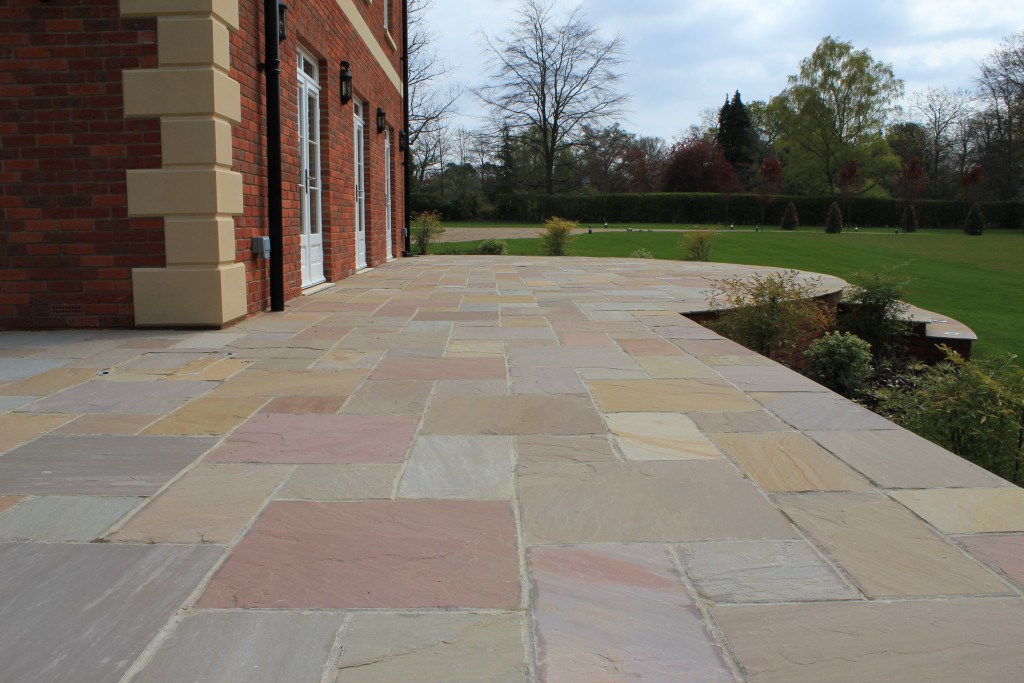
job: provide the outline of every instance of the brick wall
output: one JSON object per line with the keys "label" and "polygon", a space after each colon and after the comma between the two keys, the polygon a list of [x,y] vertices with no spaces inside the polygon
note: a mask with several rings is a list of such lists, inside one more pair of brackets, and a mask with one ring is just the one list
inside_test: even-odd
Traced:
{"label": "brick wall", "polygon": [[159,120],[125,121],[122,106],[122,70],[157,67],[156,20],[120,19],[118,0],[5,0],[0,6],[0,328],[132,326],[131,268],[164,266],[163,219],[128,219],[126,210],[125,169],[161,167]]}
{"label": "brick wall", "polygon": [[[328,281],[337,281],[355,272],[353,104],[339,104],[339,62],[349,61],[356,95],[365,103],[365,122],[367,258],[370,267],[385,261],[384,182],[384,135],[376,133],[375,109],[384,108],[392,130],[393,254],[401,254],[402,170],[397,131],[401,129],[402,98],[334,0],[313,0],[288,4],[288,38],[281,46],[283,185],[286,299],[301,294],[299,171],[297,116],[297,75],[299,46],[319,61],[325,274]],[[250,237],[268,234],[266,214],[265,87],[263,74],[257,65],[263,60],[263,31],[262,2],[245,2],[240,5],[241,30],[232,37],[232,75],[242,86],[243,122],[235,128],[235,169],[244,175],[245,213],[236,218],[237,255],[247,266],[249,312],[269,308],[269,260],[253,260],[250,249]],[[394,35],[397,48],[391,48],[384,34],[383,3],[354,0],[397,72],[401,74],[401,34]],[[392,26],[400,27],[400,4],[392,2]]]}

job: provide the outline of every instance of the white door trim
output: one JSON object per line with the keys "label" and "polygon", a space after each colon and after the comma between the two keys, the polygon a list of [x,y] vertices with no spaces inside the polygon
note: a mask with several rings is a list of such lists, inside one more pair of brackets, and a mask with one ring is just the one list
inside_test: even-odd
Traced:
{"label": "white door trim", "polygon": [[307,288],[324,282],[323,211],[321,163],[320,108],[319,68],[317,60],[300,49],[298,53],[298,117],[299,155],[300,235],[302,288]]}

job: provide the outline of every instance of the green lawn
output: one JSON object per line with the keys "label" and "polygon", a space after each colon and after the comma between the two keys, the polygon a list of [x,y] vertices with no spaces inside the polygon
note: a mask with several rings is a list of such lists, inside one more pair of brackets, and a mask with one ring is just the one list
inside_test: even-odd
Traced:
{"label": "green lawn", "polygon": [[[784,267],[831,274],[844,278],[858,272],[882,272],[896,267],[910,279],[907,300],[915,305],[953,317],[971,327],[980,336],[974,351],[979,354],[1014,353],[1024,359],[1024,297],[1020,291],[1024,282],[1024,234],[991,231],[979,237],[969,237],[954,231],[927,231],[909,235],[880,230],[825,235],[821,229],[807,228],[789,233],[774,229],[762,233],[723,230],[715,239],[712,254],[713,261]],[[661,259],[679,259],[681,252],[678,245],[683,237],[680,233],[648,232],[605,233],[596,229],[594,233],[577,236],[569,247],[575,256],[625,257],[643,247]],[[530,255],[537,253],[538,241],[534,239],[506,239],[511,254]],[[431,253],[471,252],[479,242],[433,244]]]}

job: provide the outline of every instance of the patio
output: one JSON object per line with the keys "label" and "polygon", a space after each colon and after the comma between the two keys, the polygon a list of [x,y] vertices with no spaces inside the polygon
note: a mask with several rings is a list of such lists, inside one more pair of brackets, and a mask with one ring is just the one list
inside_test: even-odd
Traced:
{"label": "patio", "polygon": [[[0,333],[0,679],[14,683],[65,681],[371,683],[675,681],[775,683],[1012,681],[1024,674],[1024,491],[679,315],[704,309],[711,279],[755,271],[742,266],[617,259],[494,257],[429,257],[395,261],[222,331],[73,331]],[[844,283],[823,277],[822,293]]]}

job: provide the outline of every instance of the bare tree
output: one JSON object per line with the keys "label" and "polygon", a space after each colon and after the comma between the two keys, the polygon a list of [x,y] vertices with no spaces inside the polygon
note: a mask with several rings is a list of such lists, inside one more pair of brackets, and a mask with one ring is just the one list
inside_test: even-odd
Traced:
{"label": "bare tree", "polygon": [[1006,199],[1013,197],[1018,190],[1024,161],[1024,150],[1020,140],[1024,132],[1024,31],[1007,36],[999,48],[980,64],[980,73],[978,77],[979,95],[985,108],[980,117],[980,124],[985,127],[984,153],[987,169],[1000,197]]}
{"label": "bare tree", "polygon": [[[911,111],[918,116],[924,129],[928,136],[928,143],[925,158],[928,165],[928,173],[932,180],[932,196],[938,196],[943,188],[940,181],[944,167],[953,160],[957,146],[958,131],[972,114],[972,101],[973,97],[969,91],[963,89],[951,90],[945,87],[928,87],[923,91],[916,93],[912,99]],[[957,178],[963,175],[962,170],[959,174],[946,174]]]}
{"label": "bare tree", "polygon": [[490,110],[496,126],[506,125],[527,144],[534,148],[543,160],[547,193],[554,192],[554,169],[559,153],[575,144],[581,134],[583,124],[598,125],[621,114],[628,97],[620,89],[621,74],[616,70],[622,63],[622,41],[618,36],[606,41],[584,16],[580,7],[573,9],[561,23],[554,17],[554,0],[522,0],[517,19],[505,37],[484,36],[485,51],[489,56],[492,82],[473,91]]}
{"label": "bare tree", "polygon": [[408,0],[408,47],[409,73],[408,92],[409,98],[408,141],[414,157],[413,163],[416,181],[420,184],[428,171],[441,163],[440,152],[443,147],[443,138],[449,119],[455,111],[457,101],[465,91],[460,85],[447,81],[446,77],[451,71],[451,66],[439,57],[433,46],[436,36],[427,21],[431,0]]}

